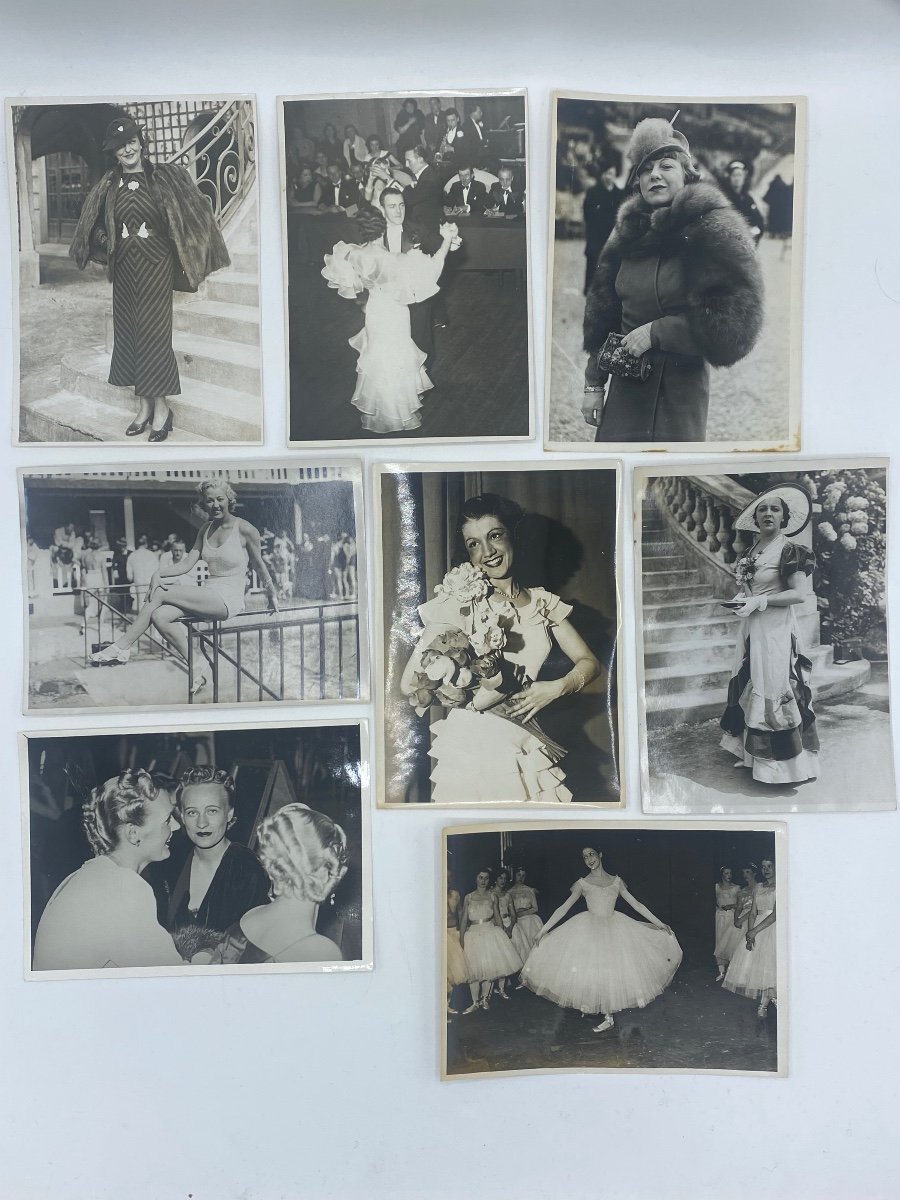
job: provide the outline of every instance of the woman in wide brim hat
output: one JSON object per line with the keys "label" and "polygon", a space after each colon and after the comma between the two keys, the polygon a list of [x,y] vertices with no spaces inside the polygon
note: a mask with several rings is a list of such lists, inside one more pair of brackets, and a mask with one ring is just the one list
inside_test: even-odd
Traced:
{"label": "woman in wide brim hat", "polygon": [[[584,347],[588,354],[583,411],[586,422],[597,426],[597,442],[703,442],[706,437],[710,367],[729,367],[744,358],[754,346],[763,322],[763,283],[747,224],[715,184],[702,182],[692,160],[687,138],[666,119],[653,117],[638,122],[628,147],[633,195],[619,209],[614,230],[601,253],[587,297],[584,320]],[[651,368],[640,377],[608,376],[596,359],[610,334],[624,335],[624,348]]]}
{"label": "woman in wide brim hat", "polygon": [[728,606],[741,621],[732,678],[729,683],[727,706],[720,723],[723,732],[721,747],[736,757],[735,767],[751,768],[754,780],[771,785],[797,784],[817,777],[819,745],[810,684],[812,663],[803,651],[795,609],[808,598],[815,560],[811,551],[792,540],[809,524],[812,508],[809,494],[800,485],[786,484],[768,489],[752,500],[736,518],[733,528],[754,534],[753,546],[735,563],[735,575],[741,591]]}
{"label": "woman in wide brim hat", "polygon": [[116,386],[133,388],[140,405],[135,418],[124,431],[129,438],[150,429],[148,441],[165,441],[175,422],[167,398],[181,393],[180,377],[173,347],[173,291],[196,292],[205,278],[231,261],[208,199],[197,189],[187,170],[172,163],[151,163],[144,132],[132,118],[123,115],[108,124],[102,148],[114,163],[87,195],[69,252],[81,269],[91,260],[106,266],[113,289],[113,349],[108,382]]}

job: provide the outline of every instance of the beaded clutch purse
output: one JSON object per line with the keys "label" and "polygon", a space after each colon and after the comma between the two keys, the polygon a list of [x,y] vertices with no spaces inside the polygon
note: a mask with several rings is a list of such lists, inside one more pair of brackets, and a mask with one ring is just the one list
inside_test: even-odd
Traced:
{"label": "beaded clutch purse", "polygon": [[621,377],[646,380],[652,371],[652,364],[647,353],[638,358],[631,355],[622,345],[623,335],[610,333],[597,355],[597,366],[599,370]]}

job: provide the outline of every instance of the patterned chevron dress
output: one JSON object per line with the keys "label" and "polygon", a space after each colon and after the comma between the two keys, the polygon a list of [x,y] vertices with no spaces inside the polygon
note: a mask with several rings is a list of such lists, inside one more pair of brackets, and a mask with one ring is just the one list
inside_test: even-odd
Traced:
{"label": "patterned chevron dress", "polygon": [[179,372],[172,344],[173,316],[173,288],[176,258],[174,245],[169,238],[163,213],[155,202],[145,174],[124,175],[116,193],[115,210],[117,241],[113,266],[113,310],[114,344],[109,377],[110,385],[133,387],[138,397],[155,398],[180,394]]}

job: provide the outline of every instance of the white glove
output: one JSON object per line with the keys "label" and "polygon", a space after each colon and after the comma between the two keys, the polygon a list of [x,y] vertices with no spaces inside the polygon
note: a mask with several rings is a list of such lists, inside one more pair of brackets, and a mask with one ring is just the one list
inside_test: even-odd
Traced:
{"label": "white glove", "polygon": [[734,610],[740,617],[745,617],[757,611],[761,612],[765,611],[768,605],[768,597],[764,594],[744,597],[741,606]]}

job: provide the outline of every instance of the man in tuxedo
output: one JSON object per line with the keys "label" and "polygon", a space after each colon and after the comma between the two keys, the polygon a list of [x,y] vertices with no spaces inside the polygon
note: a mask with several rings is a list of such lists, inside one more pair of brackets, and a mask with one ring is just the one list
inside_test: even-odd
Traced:
{"label": "man in tuxedo", "polygon": [[468,140],[466,132],[462,127],[459,111],[454,108],[450,108],[444,112],[446,128],[436,156],[444,164],[451,164],[455,162],[468,161]]}
{"label": "man in tuxedo", "polygon": [[421,147],[412,147],[405,154],[405,166],[415,182],[404,187],[402,193],[406,208],[406,225],[418,235],[423,250],[429,254],[435,253],[441,242],[439,228],[443,218],[443,198],[441,184],[436,171],[428,162]]}
{"label": "man in tuxedo", "polygon": [[488,145],[488,141],[484,125],[484,118],[483,109],[480,103],[475,103],[471,108],[463,127],[463,132],[465,137],[467,158],[473,167],[484,167]]}
{"label": "man in tuxedo", "polygon": [[487,190],[484,184],[474,177],[474,169],[470,166],[464,166],[459,169],[458,178],[451,186],[446,196],[444,211],[447,216],[462,215],[480,215],[484,212],[487,202]]}
{"label": "man in tuxedo", "polygon": [[499,182],[491,186],[488,202],[488,207],[499,215],[510,218],[522,216],[524,212],[524,193],[513,188],[513,173],[510,167],[502,167],[499,172]]}
{"label": "man in tuxedo", "polygon": [[[395,186],[385,188],[378,199],[386,222],[383,244],[391,254],[404,254],[415,249],[425,250],[418,231],[407,223],[407,207],[403,192]],[[409,305],[411,338],[426,355],[425,370],[430,374],[435,352],[433,326],[433,298]]]}
{"label": "man in tuxedo", "polygon": [[339,213],[343,212],[352,217],[356,214],[359,202],[359,189],[353,178],[345,178],[339,165],[333,162],[327,166],[327,176],[326,181],[320,184],[321,190],[321,197],[319,208],[325,211]]}
{"label": "man in tuxedo", "polygon": [[429,102],[429,110],[424,119],[424,126],[423,130],[425,145],[432,155],[436,152],[441,143],[446,132],[446,121],[439,97],[430,97]]}

